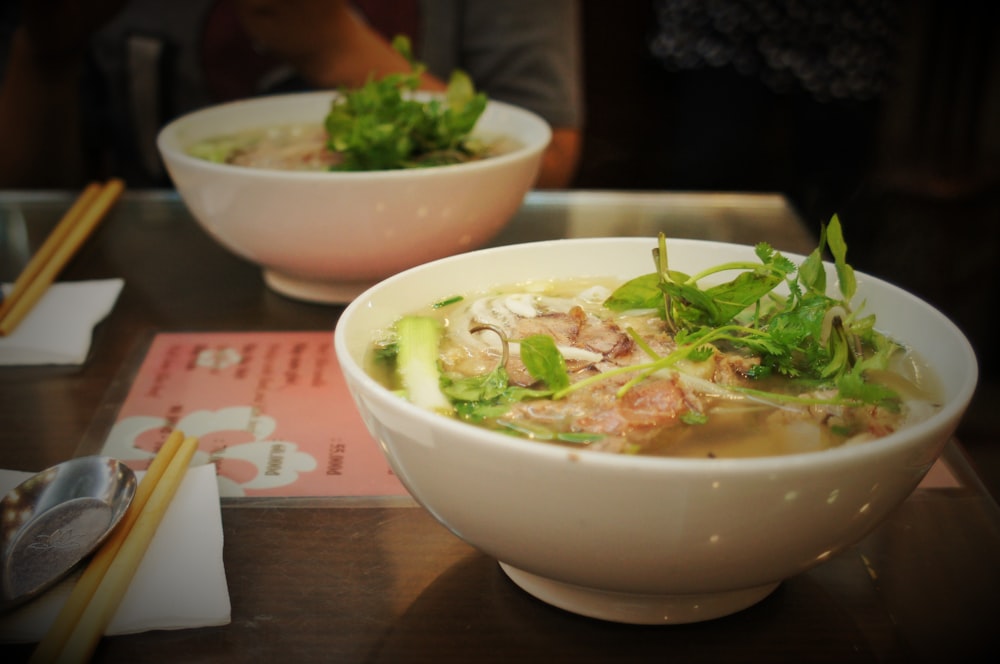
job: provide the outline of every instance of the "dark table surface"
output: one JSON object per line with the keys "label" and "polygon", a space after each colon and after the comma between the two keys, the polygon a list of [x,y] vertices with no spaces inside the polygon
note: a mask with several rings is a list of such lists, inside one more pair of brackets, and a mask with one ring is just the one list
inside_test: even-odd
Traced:
{"label": "dark table surface", "polygon": [[[887,521],[860,543],[813,570],[784,582],[770,597],[741,613],[705,623],[656,627],[620,625],[579,617],[539,602],[513,585],[493,560],[464,544],[416,505],[364,506],[339,499],[223,500],[224,558],[232,605],[231,625],[103,638],[94,661],[249,662],[549,661],[962,662],[1000,651],[995,615],[1000,602],[1000,511],[971,468],[958,441],[951,442],[933,474]],[[126,365],[152,333],[170,331],[331,330],[342,308],[294,301],[265,288],[258,268],[224,251],[201,230],[172,191],[129,192],[60,277],[65,280],[122,277],[126,284],[110,316],[96,328],[90,355],[81,366],[0,366],[0,468],[35,471],[89,450],[109,419]],[[814,247],[815,238],[781,196],[707,193],[534,192],[495,244],[565,237],[635,235],[703,238],[752,244],[763,240],[786,252],[806,253]],[[11,281],[75,197],[74,192],[0,192],[0,280]],[[32,644],[0,644],[5,661],[27,659]]]}

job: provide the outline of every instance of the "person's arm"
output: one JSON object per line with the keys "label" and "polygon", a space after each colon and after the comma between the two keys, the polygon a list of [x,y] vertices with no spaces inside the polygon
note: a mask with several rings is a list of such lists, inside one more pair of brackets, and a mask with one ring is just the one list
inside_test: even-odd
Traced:
{"label": "person's arm", "polygon": [[[363,20],[345,0],[238,0],[240,17],[246,31],[256,46],[291,65],[310,85],[321,88],[360,87],[372,76],[379,78],[387,74],[410,71],[410,63],[392,48],[391,43]],[[445,90],[446,83],[426,73],[421,82],[421,87],[430,90]]]}
{"label": "person's arm", "polygon": [[535,187],[542,189],[563,189],[569,187],[572,183],[577,171],[582,147],[582,133],[579,129],[570,127],[552,127],[552,140],[544,153],[538,178]]}

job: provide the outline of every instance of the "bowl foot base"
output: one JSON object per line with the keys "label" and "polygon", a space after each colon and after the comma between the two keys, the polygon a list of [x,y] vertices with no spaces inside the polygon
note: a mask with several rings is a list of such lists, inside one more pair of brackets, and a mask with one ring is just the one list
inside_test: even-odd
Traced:
{"label": "bowl foot base", "polygon": [[773,583],[751,588],[714,593],[671,595],[622,593],[585,587],[544,578],[500,562],[501,568],[514,583],[533,596],[549,604],[577,614],[609,621],[633,624],[678,624],[705,621],[734,613],[749,607],[767,597],[779,584]]}
{"label": "bowl foot base", "polygon": [[264,282],[273,290],[292,299],[325,304],[347,304],[376,283],[375,281],[339,282],[316,281],[291,276],[279,273],[272,270],[263,270]]}

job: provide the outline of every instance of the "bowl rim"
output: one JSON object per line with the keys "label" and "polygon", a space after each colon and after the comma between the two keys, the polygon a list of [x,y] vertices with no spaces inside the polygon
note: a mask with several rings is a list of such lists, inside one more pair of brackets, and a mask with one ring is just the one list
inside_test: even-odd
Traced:
{"label": "bowl rim", "polygon": [[[177,133],[188,124],[206,116],[238,111],[246,107],[306,100],[334,99],[341,94],[337,90],[286,93],[239,99],[197,109],[175,118],[162,127],[157,134],[156,144],[161,156],[187,168],[233,176],[238,174],[250,178],[308,181],[400,179],[424,178],[493,169],[535,158],[550,144],[553,131],[548,122],[535,112],[507,102],[489,99],[485,113],[491,108],[520,116],[529,122],[541,133],[536,141],[517,141],[521,144],[502,154],[470,162],[421,168],[361,171],[295,171],[280,169],[253,168],[213,162],[189,155],[180,143]],[[416,91],[416,98],[444,98],[444,93]]]}
{"label": "bowl rim", "polygon": [[[952,398],[930,417],[886,436],[860,444],[804,452],[756,457],[719,457],[715,458],[626,455],[526,440],[515,436],[492,431],[423,409],[393,394],[365,372],[347,349],[347,328],[356,311],[371,307],[370,299],[380,291],[407,280],[414,273],[442,264],[472,260],[481,255],[513,253],[528,245],[539,247],[596,244],[606,245],[610,242],[627,242],[648,247],[651,239],[643,237],[602,237],[598,238],[564,238],[491,247],[439,259],[402,271],[375,284],[349,303],[339,317],[333,332],[334,350],[345,378],[359,382],[365,391],[374,393],[382,401],[394,404],[424,425],[442,427],[451,434],[466,437],[471,444],[507,447],[541,459],[604,465],[634,472],[656,472],[673,469],[706,474],[727,473],[756,473],[851,462],[884,454],[910,443],[953,421],[957,423],[971,400],[978,382],[978,361],[969,340],[953,321],[924,299],[885,280],[867,273],[856,271],[859,282],[870,282],[889,290],[893,296],[907,299],[939,320],[961,343],[958,351],[969,372]],[[736,247],[753,250],[751,245],[700,239],[676,238],[670,241],[687,245]],[[805,257],[793,252],[781,252],[798,264]],[[826,268],[833,269],[830,261],[823,261]]]}

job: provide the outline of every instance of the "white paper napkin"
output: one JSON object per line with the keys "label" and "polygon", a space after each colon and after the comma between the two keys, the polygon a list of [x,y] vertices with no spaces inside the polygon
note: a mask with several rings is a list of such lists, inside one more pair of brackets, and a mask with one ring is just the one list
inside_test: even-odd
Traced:
{"label": "white paper napkin", "polygon": [[[220,503],[215,468],[211,463],[189,469],[168,508],[124,598],[107,631],[109,635],[133,633],[157,629],[178,629],[229,624],[230,620],[230,602],[223,560],[223,538]],[[40,640],[54,621],[69,595],[74,576],[39,597],[9,613],[0,615],[0,641],[27,642]],[[30,473],[0,470],[0,497],[29,477]]]}
{"label": "white paper napkin", "polygon": [[[9,336],[0,337],[0,365],[81,364],[86,358],[91,344],[93,327],[110,312],[124,284],[121,278],[89,281],[61,282],[51,285],[42,297]],[[4,283],[4,293],[9,292],[11,286]]]}

